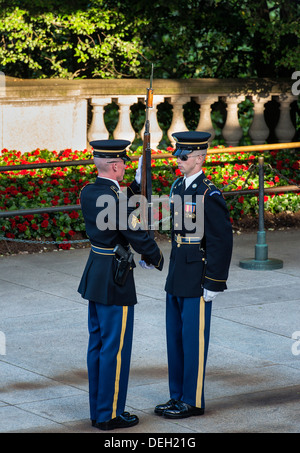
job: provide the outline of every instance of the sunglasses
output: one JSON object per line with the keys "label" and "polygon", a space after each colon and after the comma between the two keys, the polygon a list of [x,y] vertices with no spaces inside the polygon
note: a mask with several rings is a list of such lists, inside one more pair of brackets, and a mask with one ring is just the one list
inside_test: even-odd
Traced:
{"label": "sunglasses", "polygon": [[191,157],[206,156],[202,154],[193,154],[195,155],[187,154],[182,154],[184,155],[180,155],[176,157],[182,161],[186,161]]}

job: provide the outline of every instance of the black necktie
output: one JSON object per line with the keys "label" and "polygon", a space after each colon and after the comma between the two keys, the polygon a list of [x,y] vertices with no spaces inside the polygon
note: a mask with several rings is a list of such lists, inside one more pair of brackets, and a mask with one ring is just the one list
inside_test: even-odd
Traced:
{"label": "black necktie", "polygon": [[183,179],[182,182],[180,189],[180,194],[183,196],[185,189],[185,179]]}

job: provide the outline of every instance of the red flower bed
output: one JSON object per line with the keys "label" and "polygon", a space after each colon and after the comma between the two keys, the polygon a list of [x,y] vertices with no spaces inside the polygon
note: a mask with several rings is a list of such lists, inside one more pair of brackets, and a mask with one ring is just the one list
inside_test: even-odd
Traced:
{"label": "red flower bed", "polygon": [[[94,165],[60,167],[14,171],[0,173],[0,211],[57,206],[74,205],[78,204],[80,191],[84,185],[94,180],[97,174]],[[65,211],[60,212],[29,215],[0,219],[0,231],[5,237],[29,240],[34,239],[54,240],[58,242],[71,240],[77,237],[85,237],[85,228],[83,219],[80,209],[69,212]],[[258,188],[258,172],[248,174],[251,164],[255,163],[256,157],[250,153],[224,154],[208,154],[203,170],[207,177],[223,190],[237,190]],[[265,161],[271,164],[281,175],[266,167],[265,176],[265,186],[273,187],[288,184],[285,178],[288,178],[291,184],[299,184],[299,161],[296,154],[289,151],[273,151],[265,155]],[[0,165],[12,165],[76,160],[91,159],[92,155],[86,150],[78,152],[67,149],[60,153],[37,149],[30,153],[23,154],[19,151],[10,151],[3,149],[0,155]],[[152,181],[153,193],[157,195],[169,194],[170,188],[174,180],[181,175],[177,167],[176,159],[162,159],[151,160],[152,170]],[[257,195],[246,195],[226,198],[232,221],[246,215],[257,216],[258,210],[258,202]],[[296,213],[300,208],[299,194],[289,193],[281,194],[268,194],[265,198],[265,209],[273,214],[288,210]],[[134,177],[137,162],[131,162],[127,169],[123,185],[128,185]],[[161,211],[154,214],[157,219],[161,219]],[[70,243],[60,245],[64,248],[70,248]],[[135,154],[140,154],[142,149],[138,149]],[[168,148],[166,152],[172,152],[173,148]]]}

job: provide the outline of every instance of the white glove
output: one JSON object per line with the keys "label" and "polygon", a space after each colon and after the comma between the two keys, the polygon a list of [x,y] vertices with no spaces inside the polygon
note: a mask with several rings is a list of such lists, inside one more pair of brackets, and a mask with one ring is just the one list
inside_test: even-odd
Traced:
{"label": "white glove", "polygon": [[140,260],[139,262],[140,266],[144,269],[148,269],[150,270],[154,269],[154,265],[150,264],[147,264],[144,260]]}
{"label": "white glove", "polygon": [[138,167],[136,171],[135,178],[136,182],[139,184],[141,183],[142,167],[143,156],[142,155],[139,159],[138,163]]}
{"label": "white glove", "polygon": [[218,294],[218,292],[216,292],[210,291],[204,288],[203,297],[206,302],[211,301],[213,301]]}

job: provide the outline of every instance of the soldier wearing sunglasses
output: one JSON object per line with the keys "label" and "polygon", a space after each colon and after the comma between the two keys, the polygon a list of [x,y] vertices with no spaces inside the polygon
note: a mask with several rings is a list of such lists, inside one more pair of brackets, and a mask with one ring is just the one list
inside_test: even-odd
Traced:
{"label": "soldier wearing sunglasses", "polygon": [[205,405],[204,390],[205,370],[209,343],[212,300],[221,292],[225,290],[232,253],[232,229],[226,204],[221,192],[203,173],[202,166],[205,160],[210,134],[196,131],[175,133],[176,147],[174,154],[177,158],[178,167],[184,176],[176,180],[171,189],[170,197],[172,220],[172,246],[168,273],[165,287],[166,293],[166,327],[170,399],[167,403],[156,406],[155,413],[170,419],[177,419],[204,414]]}

